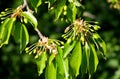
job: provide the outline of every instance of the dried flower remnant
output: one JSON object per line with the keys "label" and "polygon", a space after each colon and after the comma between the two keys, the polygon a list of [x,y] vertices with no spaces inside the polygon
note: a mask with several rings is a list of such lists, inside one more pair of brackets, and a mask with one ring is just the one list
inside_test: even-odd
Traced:
{"label": "dried flower remnant", "polygon": [[44,52],[48,52],[48,54],[54,54],[56,56],[58,52],[57,49],[57,45],[55,40],[49,39],[47,38],[49,37],[43,37],[43,39],[41,39],[36,43],[32,45],[31,46],[26,48],[26,52],[30,54],[33,54],[31,53],[35,54],[35,58],[37,58]]}
{"label": "dried flower remnant", "polygon": [[10,8],[5,9],[5,11],[2,11],[0,14],[0,18],[1,20],[5,20],[7,18],[17,18],[15,17],[21,18],[22,8],[22,6],[19,6],[14,10]]}
{"label": "dried flower remnant", "polygon": [[95,25],[96,23],[95,21],[94,23],[90,21],[85,21],[82,19],[78,19],[74,21],[74,23],[67,27],[64,32],[66,34],[61,35],[66,39],[70,39],[69,38],[73,40],[76,38],[79,40],[79,38],[81,42],[84,42],[86,40],[87,42],[87,36],[92,35],[92,33],[93,33],[97,30],[101,28],[97,25]]}
{"label": "dried flower remnant", "polygon": [[16,17],[21,18],[22,9],[22,5],[18,7],[17,8],[13,13],[11,16],[11,18],[12,18]]}

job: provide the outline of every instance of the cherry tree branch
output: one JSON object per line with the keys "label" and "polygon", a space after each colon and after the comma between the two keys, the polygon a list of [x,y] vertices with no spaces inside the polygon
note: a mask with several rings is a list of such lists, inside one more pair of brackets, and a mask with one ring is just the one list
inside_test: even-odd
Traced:
{"label": "cherry tree branch", "polygon": [[43,41],[44,37],[40,31],[38,30],[40,29],[36,29],[36,33],[37,32],[39,37],[40,37]]}
{"label": "cherry tree branch", "polygon": [[[24,4],[23,2],[22,8],[26,8],[27,10],[28,11],[32,13],[34,12],[29,8],[27,1],[28,0],[23,0]],[[40,39],[44,40],[44,36],[42,34],[39,30],[40,29],[37,29],[35,30],[40,38]]]}
{"label": "cherry tree branch", "polygon": [[26,6],[27,11],[31,12],[32,14],[33,12],[29,7],[27,1],[28,0],[23,0],[24,3],[23,4],[22,8],[25,8]]}
{"label": "cherry tree branch", "polygon": [[24,1],[23,8],[28,5],[27,2],[27,0],[22,0]]}

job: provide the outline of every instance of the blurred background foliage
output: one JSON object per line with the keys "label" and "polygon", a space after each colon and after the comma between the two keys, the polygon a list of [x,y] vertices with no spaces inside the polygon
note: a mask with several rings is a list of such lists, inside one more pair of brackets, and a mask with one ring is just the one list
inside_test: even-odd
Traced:
{"label": "blurred background foliage", "polygon": [[[120,1],[118,0],[81,0],[81,2],[85,8],[84,9],[82,18],[83,18],[86,20],[95,21],[99,22],[99,24],[101,27],[102,28],[98,31],[102,38],[103,38],[107,45],[107,59],[105,60],[100,57],[100,62],[97,71],[92,77],[92,79],[120,79],[120,28],[119,30],[120,24]],[[43,78],[43,76],[39,77],[37,75],[37,68],[33,60],[33,57],[28,55],[23,52],[21,55],[19,52],[19,44],[16,44],[13,38],[13,36],[12,35],[10,41],[9,39],[9,44],[1,48],[0,49],[0,78],[3,79],[38,79]],[[38,8],[38,12],[39,13],[35,14],[38,19],[39,23],[39,28],[44,35],[49,37],[52,38],[61,39],[60,37],[64,30],[69,24],[70,23],[60,22],[61,21],[54,22],[54,17],[51,16],[53,15],[48,14],[48,6],[47,4],[43,4],[39,7]],[[15,8],[23,3],[22,0],[9,0],[11,1],[5,0],[0,0],[0,12],[4,10],[6,8]],[[38,37],[36,33],[33,29],[32,27],[27,27],[29,30],[30,37],[30,41],[29,45],[32,44],[38,40]],[[117,7],[118,8],[114,7],[116,4],[117,2]],[[84,79],[86,79],[87,78],[85,74],[85,76]],[[82,78],[80,77],[78,77],[78,79]]]}

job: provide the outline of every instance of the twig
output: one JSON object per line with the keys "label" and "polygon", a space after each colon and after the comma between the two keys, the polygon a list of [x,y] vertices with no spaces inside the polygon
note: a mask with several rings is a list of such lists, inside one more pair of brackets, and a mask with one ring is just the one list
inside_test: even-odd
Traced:
{"label": "twig", "polygon": [[37,32],[39,37],[40,37],[43,41],[44,37],[40,31],[38,30],[40,29],[36,29],[36,33]]}
{"label": "twig", "polygon": [[31,12],[31,13],[35,12],[31,10],[28,5],[27,0],[23,0],[24,2],[23,6],[21,7],[24,8],[26,7],[27,11]]}
{"label": "twig", "polygon": [[24,2],[23,6],[21,7],[24,8],[27,6],[28,6],[27,1],[28,0],[23,0]]}
{"label": "twig", "polygon": [[[27,1],[28,0],[23,0],[24,2],[22,8],[26,8],[27,10],[28,11],[32,13],[34,12],[29,8]],[[39,37],[40,37],[40,39],[44,40],[45,39],[41,32],[40,33],[39,29],[34,30],[37,32]]]}

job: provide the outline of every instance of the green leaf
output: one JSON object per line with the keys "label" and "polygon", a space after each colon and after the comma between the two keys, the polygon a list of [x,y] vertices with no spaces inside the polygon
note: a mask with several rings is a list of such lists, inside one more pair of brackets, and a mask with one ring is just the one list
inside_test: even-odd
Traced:
{"label": "green leaf", "polygon": [[89,72],[89,64],[90,52],[90,48],[87,42],[85,42],[85,50],[87,61],[87,69]]}
{"label": "green leaf", "polygon": [[51,64],[55,57],[54,53],[53,55],[52,53],[49,58],[49,66]]}
{"label": "green leaf", "polygon": [[86,51],[85,46],[83,46],[82,57],[81,67],[81,71],[82,75],[86,73],[87,73],[87,53],[90,53]]}
{"label": "green leaf", "polygon": [[20,43],[20,51],[21,53],[29,42],[29,35],[27,29],[25,25],[19,22],[16,22],[15,26],[14,27],[14,33],[13,31],[15,41],[18,43]]}
{"label": "green leaf", "polygon": [[67,43],[69,42],[65,43],[63,53],[63,58],[66,58],[68,54],[72,51],[76,43],[76,41],[72,41],[74,42],[71,42]]}
{"label": "green leaf", "polygon": [[22,16],[28,20],[28,22],[30,22],[33,26],[36,31],[38,24],[37,19],[33,16],[34,15],[29,12],[24,11],[23,13],[22,11]]}
{"label": "green leaf", "polygon": [[61,47],[58,47],[58,55],[56,56],[57,70],[57,79],[70,79],[68,78],[69,76],[69,72],[68,74],[69,71],[68,58],[63,58],[65,59],[62,58],[63,56],[62,57],[63,51]]}
{"label": "green leaf", "polygon": [[7,18],[2,24],[2,26],[0,28],[0,47],[2,47],[2,45],[7,44],[8,44],[8,43],[10,36],[13,26],[14,22],[15,22],[15,18]]}
{"label": "green leaf", "polygon": [[99,61],[98,60],[97,53],[93,44],[90,44],[90,53],[89,66],[89,73],[92,74],[96,71]]}
{"label": "green leaf", "polygon": [[13,32],[14,38],[17,43],[20,43],[20,36],[21,24],[20,22],[16,22],[14,26],[14,31]]}
{"label": "green leaf", "polygon": [[85,50],[87,58],[87,68],[89,72],[89,65],[90,61],[89,63],[90,55],[90,48],[87,42],[85,44]]}
{"label": "green leaf", "polygon": [[6,21],[5,19],[1,25],[0,30],[0,44],[2,42],[4,31],[5,33],[5,29],[7,25],[10,20],[10,18],[7,18]]}
{"label": "green leaf", "polygon": [[68,71],[69,67],[68,69],[69,66],[68,63],[68,58],[64,58],[63,60],[62,56],[63,58],[62,54],[63,52],[62,48],[58,47],[58,55],[56,56],[57,70],[57,79],[70,79],[68,78],[69,76],[69,72],[68,74],[69,70]]}
{"label": "green leaf", "polygon": [[59,18],[63,10],[64,6],[66,2],[66,0],[59,0],[59,5],[58,3],[56,10],[55,8],[55,12],[56,20]]}
{"label": "green leaf", "polygon": [[57,79],[64,79],[65,77],[65,72],[63,62],[63,60],[59,53],[59,51],[56,57],[57,69]]}
{"label": "green leaf", "polygon": [[45,74],[45,79],[56,79],[56,73],[57,75],[56,71],[57,73],[56,67],[53,61],[51,64],[46,67]]}
{"label": "green leaf", "polygon": [[38,71],[38,75],[40,76],[43,72],[43,70],[44,70],[46,66],[47,56],[46,52],[43,52],[36,62]]}
{"label": "green leaf", "polygon": [[56,0],[49,0],[50,2],[50,8]]}
{"label": "green leaf", "polygon": [[104,54],[102,55],[106,56],[106,44],[105,43],[100,36],[96,33],[95,34],[94,32],[93,37],[96,41],[98,44],[100,49],[99,50]]}
{"label": "green leaf", "polygon": [[68,19],[72,22],[74,22],[76,18],[77,10],[76,5],[73,3],[72,3],[68,5],[67,13]]}
{"label": "green leaf", "polygon": [[72,15],[71,5],[69,3],[67,10],[67,16],[70,21],[73,22]]}
{"label": "green leaf", "polygon": [[58,52],[59,53],[62,58],[63,56],[63,52],[62,48],[58,46],[57,48]]}
{"label": "green leaf", "polygon": [[26,46],[29,42],[29,36],[26,26],[23,24],[21,24],[20,35],[20,51],[23,51]]}
{"label": "green leaf", "polygon": [[65,74],[65,79],[69,79],[69,65],[68,58],[64,58],[66,59],[63,59],[63,62]]}
{"label": "green leaf", "polygon": [[79,73],[79,69],[81,64],[82,58],[82,54],[81,43],[79,42],[77,42],[72,52],[71,56],[69,60],[70,61],[70,65],[71,71],[74,77],[76,77]]}
{"label": "green leaf", "polygon": [[31,3],[36,12],[37,12],[37,8],[42,4],[42,0],[30,0]]}
{"label": "green leaf", "polygon": [[76,19],[77,9],[75,5],[73,5],[72,8],[72,21],[73,23]]}
{"label": "green leaf", "polygon": [[[38,0],[36,7],[38,7],[42,4],[42,0]],[[37,0],[35,0],[35,1],[36,1]]]}

